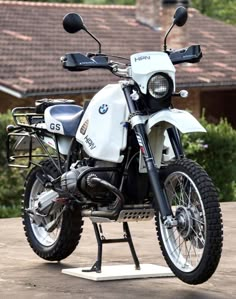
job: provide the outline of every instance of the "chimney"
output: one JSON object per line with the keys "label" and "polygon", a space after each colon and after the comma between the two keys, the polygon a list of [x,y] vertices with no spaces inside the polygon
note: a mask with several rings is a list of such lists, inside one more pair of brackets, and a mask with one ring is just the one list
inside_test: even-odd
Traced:
{"label": "chimney", "polygon": [[152,28],[157,30],[161,25],[160,24],[160,10],[161,0],[136,0],[136,20],[143,24],[144,24]]}
{"label": "chimney", "polygon": [[160,19],[160,14],[163,14],[163,10],[167,11],[164,13],[167,17],[171,14],[171,18],[167,21],[171,21],[175,10],[177,6],[183,6],[188,7],[189,1],[187,0],[136,0],[136,20],[140,22],[140,23],[148,26],[156,30],[157,30],[161,27],[163,27],[162,22]]}
{"label": "chimney", "polygon": [[174,5],[172,4],[179,6],[183,6],[187,8],[189,5],[189,0],[162,0],[161,3],[162,1],[162,5]]}
{"label": "chimney", "polygon": [[[162,0],[161,3],[160,16],[162,31],[161,29],[162,35],[162,39],[164,38],[165,34],[169,28],[172,23],[174,14],[177,7],[179,6],[183,6],[187,8],[188,8],[189,2],[188,0]],[[176,26],[175,27],[170,34],[167,40],[167,46],[170,48],[180,48],[185,47],[187,43],[186,36],[186,26],[180,28]]]}

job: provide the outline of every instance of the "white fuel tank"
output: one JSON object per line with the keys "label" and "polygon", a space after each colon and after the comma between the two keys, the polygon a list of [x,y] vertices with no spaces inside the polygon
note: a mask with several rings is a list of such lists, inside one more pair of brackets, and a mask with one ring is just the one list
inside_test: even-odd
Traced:
{"label": "white fuel tank", "polygon": [[76,140],[83,145],[85,152],[91,157],[101,160],[119,163],[122,162],[123,158],[121,151],[125,149],[127,145],[127,122],[129,113],[123,91],[120,84],[110,84],[106,86],[95,95],[90,102],[83,116],[76,134]]}

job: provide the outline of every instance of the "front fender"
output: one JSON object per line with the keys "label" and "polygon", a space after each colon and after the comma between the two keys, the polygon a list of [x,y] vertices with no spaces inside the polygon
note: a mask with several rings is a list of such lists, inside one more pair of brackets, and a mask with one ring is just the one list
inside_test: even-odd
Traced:
{"label": "front fender", "polygon": [[[181,110],[175,109],[166,109],[152,115],[146,122],[146,131],[149,136],[149,140],[156,164],[159,168],[161,164],[171,160],[175,157],[166,129],[167,129],[173,126],[177,128],[181,133],[200,132],[206,132],[205,128],[199,123],[197,119],[192,116],[189,112]],[[145,164],[140,154],[139,172],[146,172]]]}
{"label": "front fender", "polygon": [[173,126],[177,128],[181,133],[200,132],[206,132],[205,128],[199,123],[197,119],[188,112],[186,111],[175,109],[166,109],[152,115],[148,120],[146,127],[147,133],[149,134],[152,128],[153,127],[160,123],[161,123],[165,124],[166,129],[169,127]]}

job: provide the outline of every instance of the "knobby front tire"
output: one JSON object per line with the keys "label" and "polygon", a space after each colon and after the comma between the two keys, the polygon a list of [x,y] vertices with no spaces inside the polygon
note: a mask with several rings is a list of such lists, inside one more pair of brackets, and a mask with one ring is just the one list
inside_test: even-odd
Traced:
{"label": "knobby front tire", "polygon": [[223,233],[222,216],[215,187],[206,172],[196,163],[186,158],[177,160],[160,171],[161,181],[163,182],[166,195],[171,204],[173,212],[178,221],[178,226],[170,229],[166,228],[163,224],[158,211],[156,214],[156,224],[157,234],[162,253],[169,267],[177,277],[186,283],[191,284],[199,284],[208,280],[216,270],[221,256],[223,239]]}

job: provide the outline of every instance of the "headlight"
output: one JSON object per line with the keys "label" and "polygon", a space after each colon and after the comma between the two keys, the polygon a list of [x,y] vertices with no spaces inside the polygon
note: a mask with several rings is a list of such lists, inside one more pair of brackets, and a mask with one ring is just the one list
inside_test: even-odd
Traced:
{"label": "headlight", "polygon": [[173,82],[172,80],[167,74],[163,73],[156,73],[149,79],[148,86],[147,86],[149,94],[154,98],[157,99],[165,99],[171,96],[171,95],[173,91]]}

